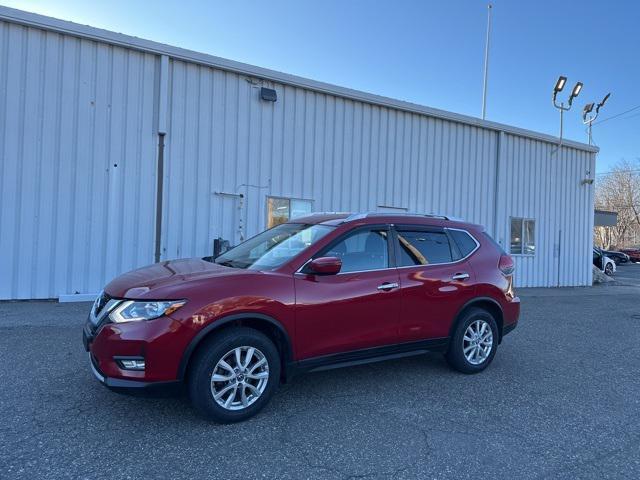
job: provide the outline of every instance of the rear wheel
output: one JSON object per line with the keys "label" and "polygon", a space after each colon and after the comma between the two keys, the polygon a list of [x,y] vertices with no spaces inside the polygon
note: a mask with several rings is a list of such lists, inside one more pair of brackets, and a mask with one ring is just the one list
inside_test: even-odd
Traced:
{"label": "rear wheel", "polygon": [[499,334],[495,320],[489,312],[480,308],[471,308],[465,312],[464,316],[459,320],[450,341],[449,348],[445,357],[451,367],[463,373],[470,374],[477,373],[485,369],[492,361],[497,349]]}
{"label": "rear wheel", "polygon": [[204,416],[220,423],[228,423],[246,420],[260,411],[268,402],[278,386],[280,375],[280,360],[278,350],[270,339],[260,332],[249,328],[233,328],[222,332],[211,339],[199,349],[192,363],[188,380],[190,396],[193,404]]}

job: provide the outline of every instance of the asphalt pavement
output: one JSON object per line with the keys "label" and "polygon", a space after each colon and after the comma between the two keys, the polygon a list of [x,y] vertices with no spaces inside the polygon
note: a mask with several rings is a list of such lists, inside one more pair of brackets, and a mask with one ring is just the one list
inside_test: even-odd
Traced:
{"label": "asphalt pavement", "polygon": [[640,263],[624,263],[626,264],[621,264],[616,267],[616,271],[613,276],[614,280],[617,285],[629,285],[640,286]]}
{"label": "asphalt pavement", "polygon": [[[491,366],[482,374],[467,376],[451,371],[438,354],[310,374],[282,387],[263,412],[245,423],[221,426],[200,419],[184,397],[133,397],[113,393],[94,381],[81,341],[81,327],[90,305],[47,302],[0,302],[0,478],[82,478],[95,479],[186,478],[233,479],[237,478],[318,479],[381,478],[640,478],[640,386],[637,360],[640,356],[640,287],[626,285],[550,290],[534,289],[522,290],[522,314],[519,327],[504,339]],[[640,266],[622,267],[623,277],[640,278]]]}

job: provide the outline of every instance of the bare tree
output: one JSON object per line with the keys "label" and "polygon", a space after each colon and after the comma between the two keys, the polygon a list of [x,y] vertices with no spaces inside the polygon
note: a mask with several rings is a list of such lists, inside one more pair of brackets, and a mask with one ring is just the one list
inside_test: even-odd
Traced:
{"label": "bare tree", "polygon": [[604,210],[617,212],[618,216],[617,226],[612,227],[596,227],[594,241],[605,249],[613,247],[622,248],[637,240],[640,233],[640,159],[633,162],[623,160],[614,167],[611,172],[599,178],[596,186],[595,199],[596,208]]}

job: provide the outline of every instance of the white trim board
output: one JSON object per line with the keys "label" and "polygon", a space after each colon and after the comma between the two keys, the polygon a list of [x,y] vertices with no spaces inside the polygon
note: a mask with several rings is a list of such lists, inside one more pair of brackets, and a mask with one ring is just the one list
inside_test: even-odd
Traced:
{"label": "white trim board", "polygon": [[61,303],[84,302],[93,302],[97,297],[99,293],[85,293],[83,294],[66,294],[58,296],[58,302]]}

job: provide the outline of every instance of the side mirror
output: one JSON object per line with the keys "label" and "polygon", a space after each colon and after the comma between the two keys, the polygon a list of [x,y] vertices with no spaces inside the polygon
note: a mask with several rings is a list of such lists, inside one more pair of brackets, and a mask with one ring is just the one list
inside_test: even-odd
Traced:
{"label": "side mirror", "polygon": [[321,257],[312,260],[308,265],[307,269],[312,273],[324,275],[334,275],[340,272],[342,265],[342,263],[340,259],[336,257]]}

